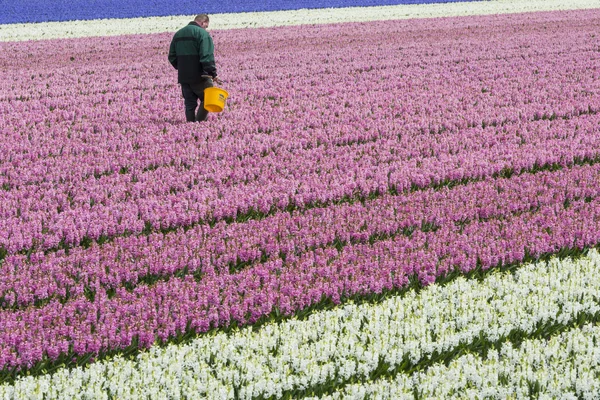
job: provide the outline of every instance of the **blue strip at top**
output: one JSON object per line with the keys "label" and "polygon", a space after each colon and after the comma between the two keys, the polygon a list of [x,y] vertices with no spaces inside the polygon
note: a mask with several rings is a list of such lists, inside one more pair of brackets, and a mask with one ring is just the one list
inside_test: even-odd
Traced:
{"label": "blue strip at top", "polygon": [[470,1],[476,0],[268,0],[259,2],[234,0],[223,0],[211,2],[203,2],[196,0],[167,1],[127,0],[0,0],[0,24],[99,19],[110,18],[127,18],[176,15],[193,15],[201,13],[232,13],[266,11],[293,10],[308,8],[335,8],[359,6],[377,6],[407,4],[447,3]]}

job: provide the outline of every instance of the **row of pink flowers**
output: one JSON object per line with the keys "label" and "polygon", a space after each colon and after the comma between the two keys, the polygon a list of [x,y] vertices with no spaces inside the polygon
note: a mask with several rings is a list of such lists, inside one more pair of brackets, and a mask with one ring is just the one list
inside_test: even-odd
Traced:
{"label": "row of pink flowers", "polygon": [[[4,193],[3,209],[10,213],[0,221],[0,245],[12,253],[31,248],[45,250],[64,244],[77,245],[85,238],[96,240],[103,236],[113,237],[130,233],[139,234],[148,223],[155,228],[171,228],[242,215],[253,209],[264,212],[293,205],[300,208],[312,203],[326,203],[358,194],[365,196],[375,192],[387,192],[392,188],[402,191],[414,187],[425,187],[443,182],[488,177],[507,169],[530,170],[539,165],[568,165],[579,159],[596,159],[600,156],[595,149],[600,148],[600,136],[596,133],[600,114],[565,120],[540,123],[548,128],[528,132],[523,145],[508,144],[507,136],[491,130],[486,135],[475,128],[471,138],[459,137],[454,139],[464,143],[471,139],[486,144],[486,148],[470,149],[465,153],[427,157],[402,157],[399,161],[391,154],[398,151],[398,143],[393,141],[372,143],[359,149],[354,146],[341,150],[335,149],[307,152],[293,156],[289,154],[268,166],[230,164],[227,168],[213,166],[215,172],[209,175],[191,170],[178,174],[175,168],[160,168],[132,184],[131,176],[118,174],[96,181],[88,182],[84,193],[73,193],[68,189],[62,192],[52,184],[49,190],[41,189],[46,185],[27,185],[21,190],[11,190]],[[415,147],[412,152],[432,151]],[[243,181],[237,184],[229,182],[239,177]],[[263,157],[251,159],[260,165]]]}
{"label": "row of pink flowers", "polygon": [[118,288],[124,284],[137,285],[140,280],[154,276],[168,277],[177,272],[208,274],[227,273],[228,267],[243,263],[256,263],[262,259],[275,260],[291,254],[297,255],[318,247],[333,246],[336,242],[346,244],[360,242],[367,243],[370,238],[401,234],[403,229],[440,228],[479,219],[504,218],[516,213],[534,211],[540,207],[600,197],[600,163],[556,171],[526,174],[508,179],[487,179],[451,189],[430,189],[397,196],[387,195],[363,203],[343,204],[291,213],[278,213],[264,219],[230,224],[223,222],[213,226],[199,225],[187,230],[182,229],[166,234],[159,233],[119,238],[107,244],[50,253],[37,252],[30,255],[13,255],[6,258],[3,267],[4,273],[0,286],[0,307],[5,308],[26,306],[36,301],[57,297],[62,300],[69,296],[82,295],[87,287],[95,292]]}

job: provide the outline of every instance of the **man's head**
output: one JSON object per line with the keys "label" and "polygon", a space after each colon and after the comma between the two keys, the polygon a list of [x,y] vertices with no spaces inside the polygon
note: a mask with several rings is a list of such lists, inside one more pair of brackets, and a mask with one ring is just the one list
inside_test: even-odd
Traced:
{"label": "man's head", "polygon": [[208,27],[209,23],[209,16],[206,14],[200,14],[195,17],[194,21],[203,28],[205,29]]}

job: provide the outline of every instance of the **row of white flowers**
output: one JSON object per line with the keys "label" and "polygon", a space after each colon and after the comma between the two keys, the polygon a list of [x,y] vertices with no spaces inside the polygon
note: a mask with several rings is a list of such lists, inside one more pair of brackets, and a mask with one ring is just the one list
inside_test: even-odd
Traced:
{"label": "row of white flowers", "polygon": [[477,399],[504,399],[527,398],[550,399],[600,399],[600,327],[588,324],[563,333],[548,340],[540,339],[527,340],[518,347],[509,342],[503,343],[499,350],[490,350],[485,358],[472,354],[466,354],[454,360],[447,366],[440,363],[434,365],[425,372],[418,372],[412,375],[401,373],[390,379],[384,379],[366,383],[349,385],[336,392],[318,398],[327,400],[372,398],[383,399],[414,399],[415,392],[425,399],[450,399],[454,398]]}
{"label": "row of white flowers", "polygon": [[[287,11],[218,14],[211,15],[211,29],[225,30],[230,29],[349,22],[358,22],[420,18],[498,14],[541,11],[587,9],[600,8],[600,3],[596,0],[488,0],[490,1],[419,4],[384,6],[293,10]],[[173,32],[185,25],[193,16],[177,16],[81,21],[51,22],[27,24],[10,24],[0,25],[0,41],[16,41],[115,35]]]}
{"label": "row of white flowers", "polygon": [[[203,397],[223,399],[280,396],[287,391],[299,390],[323,384],[333,387],[350,379],[368,380],[382,361],[393,367],[409,360],[414,364],[435,353],[444,353],[483,338],[493,341],[500,340],[514,330],[530,334],[542,323],[566,324],[581,313],[599,313],[600,280],[589,278],[600,275],[600,253],[592,250],[587,256],[576,259],[554,260],[522,266],[515,274],[494,272],[481,281],[461,277],[443,286],[435,284],[420,291],[390,298],[376,304],[347,304],[335,309],[316,313],[304,320],[291,319],[280,323],[270,323],[255,331],[250,327],[227,334],[217,333],[203,336],[187,344],[153,348],[131,360],[118,357],[83,368],[59,371],[52,375],[20,378],[14,385],[0,386],[0,398],[41,398],[45,395],[51,398],[106,398],[110,395],[119,398],[168,398]],[[495,379],[483,370],[480,380]],[[432,383],[437,378],[431,374]]]}

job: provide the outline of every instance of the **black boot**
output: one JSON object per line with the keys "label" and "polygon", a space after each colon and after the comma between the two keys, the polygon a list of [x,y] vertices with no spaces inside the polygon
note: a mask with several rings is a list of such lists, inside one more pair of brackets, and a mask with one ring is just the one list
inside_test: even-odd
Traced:
{"label": "black boot", "polygon": [[185,113],[186,117],[186,121],[189,122],[194,122],[196,121],[195,112],[194,110],[186,110]]}

